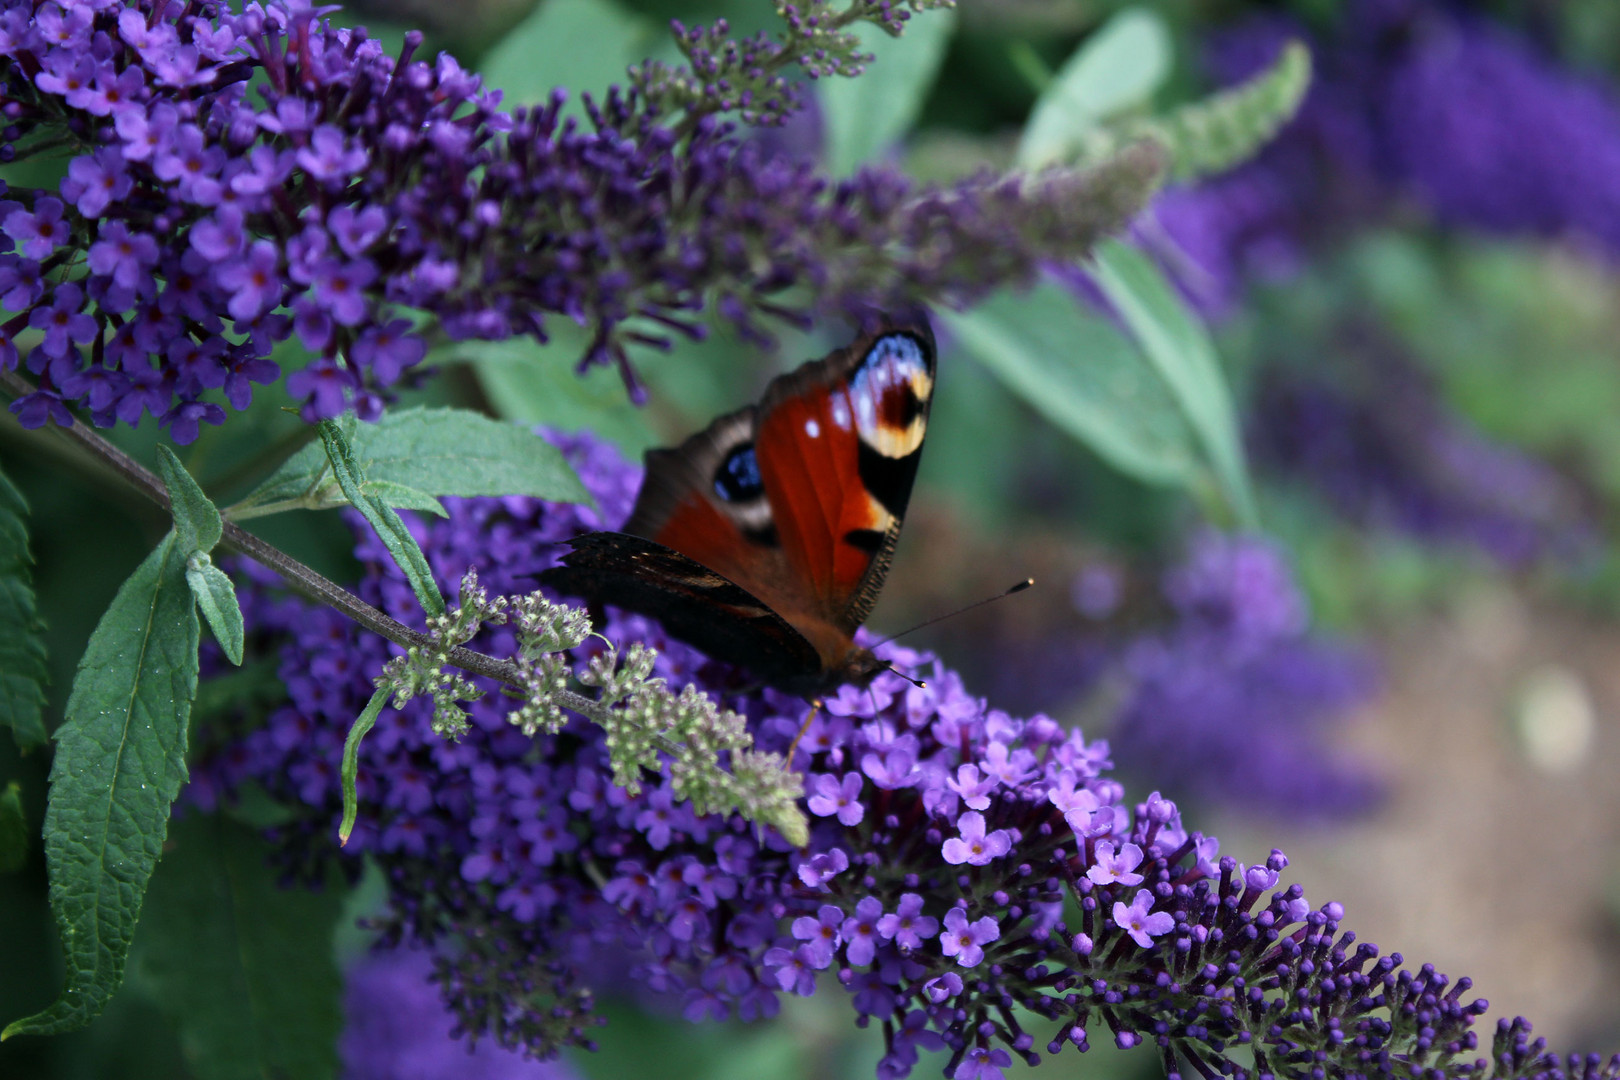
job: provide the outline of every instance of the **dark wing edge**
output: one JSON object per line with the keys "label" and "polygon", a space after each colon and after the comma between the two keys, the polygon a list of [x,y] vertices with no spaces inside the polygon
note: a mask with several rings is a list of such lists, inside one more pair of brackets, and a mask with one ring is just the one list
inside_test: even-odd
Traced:
{"label": "dark wing edge", "polygon": [[649,450],[644,453],[645,475],[633,509],[622,530],[626,533],[649,538],[659,531],[691,491],[708,500],[715,468],[734,445],[754,440],[757,406],[750,405],[716,418],[704,429],[688,438],[676,447]]}
{"label": "dark wing edge", "polygon": [[668,633],[714,658],[746,667],[767,684],[791,683],[821,670],[821,658],[807,639],[751,593],[699,563],[667,547],[629,533],[593,532],[574,538],[560,565],[541,573],[539,582],[562,593],[644,614],[657,619]]}

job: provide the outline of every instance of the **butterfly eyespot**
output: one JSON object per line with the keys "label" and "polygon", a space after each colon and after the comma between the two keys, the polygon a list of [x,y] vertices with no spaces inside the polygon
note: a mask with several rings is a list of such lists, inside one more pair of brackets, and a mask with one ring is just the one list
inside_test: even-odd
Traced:
{"label": "butterfly eyespot", "polygon": [[889,334],[875,341],[852,380],[849,394],[854,406],[856,424],[862,441],[885,458],[904,458],[915,452],[921,444],[926,427],[925,403],[931,398],[933,380],[921,345],[909,335]]}
{"label": "butterfly eyespot", "polygon": [[746,443],[733,448],[722,461],[715,473],[714,488],[717,495],[728,503],[746,502],[759,498],[764,492],[753,443]]}

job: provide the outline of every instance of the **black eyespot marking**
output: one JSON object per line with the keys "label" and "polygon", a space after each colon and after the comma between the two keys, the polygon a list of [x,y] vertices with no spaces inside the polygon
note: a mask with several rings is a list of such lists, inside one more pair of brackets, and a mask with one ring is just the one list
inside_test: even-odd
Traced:
{"label": "black eyespot marking", "polygon": [[734,448],[719,465],[714,478],[714,488],[717,495],[726,502],[747,502],[759,497],[764,493],[753,444],[745,443]]}
{"label": "black eyespot marking", "polygon": [[868,529],[857,529],[846,532],[843,538],[844,542],[871,555],[875,555],[882,550],[886,538],[884,533],[876,530]]}

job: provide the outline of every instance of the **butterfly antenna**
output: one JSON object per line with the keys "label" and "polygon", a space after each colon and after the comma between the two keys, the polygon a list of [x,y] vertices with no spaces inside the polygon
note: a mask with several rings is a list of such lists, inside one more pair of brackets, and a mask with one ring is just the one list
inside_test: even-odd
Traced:
{"label": "butterfly antenna", "polygon": [[977,608],[1026,590],[1034,584],[1034,578],[1026,578],[1014,584],[998,594],[980,600],[950,612],[931,618],[908,629],[884,639],[874,644],[873,648],[892,642],[921,629],[955,617]]}
{"label": "butterfly antenna", "polygon": [[[918,688],[926,688],[927,684],[925,681],[913,678],[897,668],[892,663],[884,662],[885,669],[903,679]],[[875,694],[874,696],[874,706],[875,704]],[[893,638],[887,640],[893,640]]]}

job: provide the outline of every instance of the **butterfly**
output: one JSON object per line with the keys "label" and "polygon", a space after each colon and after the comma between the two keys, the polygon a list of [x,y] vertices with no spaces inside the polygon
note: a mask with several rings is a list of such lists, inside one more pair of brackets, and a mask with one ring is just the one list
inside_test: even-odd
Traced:
{"label": "butterfly", "polygon": [[644,480],[624,531],[583,533],[541,581],[559,592],[653,616],[671,634],[713,657],[748,669],[763,683],[813,700],[845,684],[865,685],[890,666],[854,640],[887,575],[917,470],[935,381],[937,347],[925,316],[880,323],[846,346],[768,383],[759,403],[720,417],[677,447],[646,452]]}

